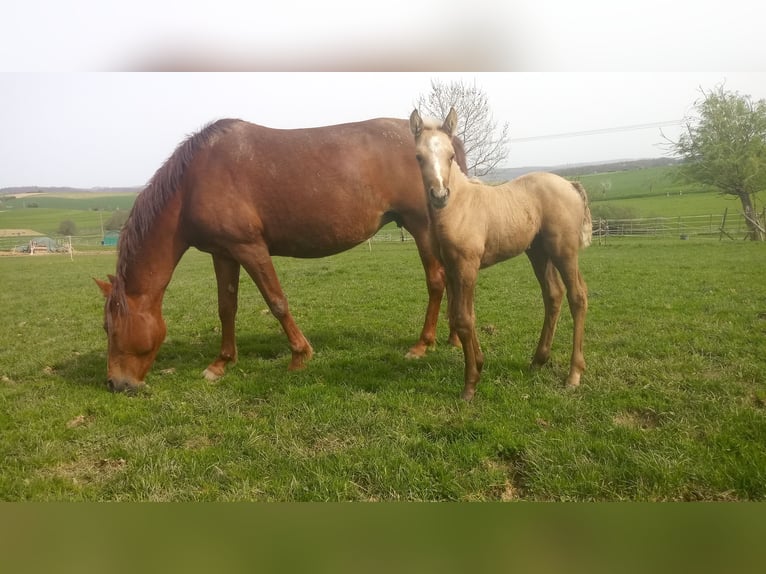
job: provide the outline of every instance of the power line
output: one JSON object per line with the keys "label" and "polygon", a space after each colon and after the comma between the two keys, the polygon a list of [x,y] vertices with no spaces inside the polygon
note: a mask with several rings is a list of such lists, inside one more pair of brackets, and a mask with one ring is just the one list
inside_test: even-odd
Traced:
{"label": "power line", "polygon": [[682,125],[683,120],[673,120],[671,121],[664,121],[630,125],[574,132],[570,132],[517,138],[511,138],[508,140],[512,143],[526,142],[542,140],[573,137],[605,134],[629,131],[653,128],[658,128],[671,126]]}

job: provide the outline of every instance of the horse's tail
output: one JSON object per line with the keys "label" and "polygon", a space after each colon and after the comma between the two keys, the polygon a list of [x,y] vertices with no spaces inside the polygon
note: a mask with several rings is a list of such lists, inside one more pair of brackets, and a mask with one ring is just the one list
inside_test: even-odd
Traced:
{"label": "horse's tail", "polygon": [[578,193],[583,201],[584,209],[581,231],[580,246],[582,248],[589,246],[592,240],[592,218],[588,203],[588,198],[585,188],[578,182],[570,182],[573,187]]}

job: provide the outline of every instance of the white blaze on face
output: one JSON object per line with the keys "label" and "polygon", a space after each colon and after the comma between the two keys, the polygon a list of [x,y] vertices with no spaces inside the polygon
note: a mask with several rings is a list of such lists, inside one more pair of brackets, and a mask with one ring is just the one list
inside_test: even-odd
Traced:
{"label": "white blaze on face", "polygon": [[434,135],[429,140],[427,146],[431,155],[430,162],[433,168],[436,181],[438,181],[439,187],[438,191],[442,191],[444,188],[444,183],[440,169],[439,156],[439,152],[441,149],[441,143],[438,135]]}

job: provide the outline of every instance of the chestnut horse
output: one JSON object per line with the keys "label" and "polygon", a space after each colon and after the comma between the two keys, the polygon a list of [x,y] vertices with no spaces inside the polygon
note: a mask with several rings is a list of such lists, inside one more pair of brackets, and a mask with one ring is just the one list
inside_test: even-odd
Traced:
{"label": "chestnut horse", "polygon": [[[393,221],[408,230],[415,240],[425,272],[429,298],[423,330],[407,357],[420,357],[435,344],[435,330],[445,282],[443,269],[433,252],[429,232],[428,211],[406,119],[380,119],[310,129],[275,130],[231,118],[212,123],[182,142],[140,193],[123,230],[119,244],[116,274],[107,281],[96,280],[105,298],[104,324],[108,340],[107,386],[113,391],[132,390],[142,386],[167,332],[161,311],[163,297],[176,265],[190,246],[211,254],[218,286],[218,312],[222,327],[221,352],[202,374],[211,381],[223,376],[227,364],[236,360],[235,326],[240,266],[250,275],[287,336],[292,353],[289,369],[301,368],[314,350],[294,321],[272,263],[271,256],[320,257],[341,252],[365,241],[386,223]],[[465,170],[464,153],[459,151],[459,158]],[[460,151],[463,145],[457,140],[453,142]]]}
{"label": "chestnut horse", "polygon": [[474,292],[479,269],[526,252],[542,289],[545,313],[541,335],[532,362],[532,366],[541,366],[548,360],[561,306],[565,286],[574,325],[573,347],[567,383],[568,388],[578,386],[585,367],[583,352],[584,325],[587,308],[587,289],[578,267],[578,251],[591,243],[592,224],[585,191],[581,186],[549,173],[528,174],[502,185],[492,186],[468,179],[455,165],[456,151],[451,142],[458,120],[453,108],[442,125],[425,123],[416,109],[410,116],[410,127],[415,137],[416,151],[431,217],[433,240],[446,271],[450,328],[455,330],[462,344],[465,363],[463,399],[472,400],[484,361],[475,329]]}

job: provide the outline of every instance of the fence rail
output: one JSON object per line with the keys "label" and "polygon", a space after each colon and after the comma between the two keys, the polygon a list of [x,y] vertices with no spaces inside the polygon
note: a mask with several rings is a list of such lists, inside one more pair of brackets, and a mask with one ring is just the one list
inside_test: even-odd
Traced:
{"label": "fence rail", "polygon": [[654,237],[687,239],[691,237],[705,237],[719,239],[744,239],[750,231],[743,213],[729,213],[727,209],[723,214],[688,216],[624,219],[598,219],[593,221],[593,232],[594,238],[621,237]]}
{"label": "fence rail", "polygon": [[[624,219],[596,219],[593,223],[593,240],[603,241],[610,237],[650,237],[687,239],[691,237],[702,237],[718,239],[743,239],[748,235],[749,228],[742,213],[731,213],[727,211],[722,214]],[[73,251],[112,250],[116,247],[103,246],[103,238],[99,233],[90,235],[70,236],[49,235],[56,245],[56,250],[69,252],[70,240]],[[0,251],[8,252],[31,253],[40,252],[31,245],[37,237],[16,235],[6,237],[0,236]],[[405,229],[385,229],[369,239],[370,245],[374,242],[408,242],[414,239]],[[762,227],[766,215],[763,211],[759,216]]]}

